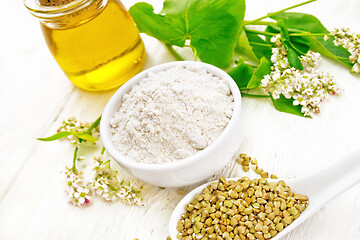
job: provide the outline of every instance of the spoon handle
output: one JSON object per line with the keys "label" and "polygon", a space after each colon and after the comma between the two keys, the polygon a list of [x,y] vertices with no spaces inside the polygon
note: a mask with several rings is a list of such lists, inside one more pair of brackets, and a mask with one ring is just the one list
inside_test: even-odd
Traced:
{"label": "spoon handle", "polygon": [[360,182],[360,150],[358,150],[345,157],[341,160],[336,162],[331,165],[324,168],[314,173],[312,173],[299,179],[296,182],[296,189],[309,195],[317,198],[319,204],[324,204],[348,189],[354,185]]}

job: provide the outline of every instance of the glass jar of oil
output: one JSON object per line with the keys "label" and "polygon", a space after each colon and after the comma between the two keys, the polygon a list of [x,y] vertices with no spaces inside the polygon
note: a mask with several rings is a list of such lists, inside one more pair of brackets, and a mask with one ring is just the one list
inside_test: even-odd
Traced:
{"label": "glass jar of oil", "polygon": [[124,83],[134,75],[140,71],[143,65],[145,52],[144,45],[133,20],[120,1],[116,0],[24,0],[25,6],[29,9],[32,14],[40,19],[41,27],[47,44],[54,58],[70,80],[77,86],[85,90],[95,91],[99,91],[111,89],[118,87]]}

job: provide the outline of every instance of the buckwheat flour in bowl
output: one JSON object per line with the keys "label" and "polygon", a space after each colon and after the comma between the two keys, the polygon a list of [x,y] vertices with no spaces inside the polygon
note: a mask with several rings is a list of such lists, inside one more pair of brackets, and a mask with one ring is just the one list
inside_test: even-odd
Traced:
{"label": "buckwheat flour in bowl", "polygon": [[191,156],[204,149],[220,135],[228,124],[233,114],[234,98],[227,82],[198,66],[183,66],[177,65],[158,72],[151,72],[122,97],[122,103],[119,110],[110,121],[110,125],[112,136],[112,142],[118,151],[124,156],[138,163],[160,164],[178,161]]}

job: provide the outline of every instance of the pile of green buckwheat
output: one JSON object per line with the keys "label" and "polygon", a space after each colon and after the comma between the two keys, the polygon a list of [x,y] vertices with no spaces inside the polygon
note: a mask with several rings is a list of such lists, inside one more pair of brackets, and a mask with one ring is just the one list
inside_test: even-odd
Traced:
{"label": "pile of green buckwheat", "polygon": [[[296,193],[292,193],[290,187],[286,185],[284,181],[270,182],[264,178],[250,180],[247,176],[236,181],[220,178],[218,182],[214,182],[204,188],[201,194],[196,194],[195,199],[185,206],[186,211],[181,217],[177,224],[178,233],[177,238],[184,240],[200,239],[205,240],[222,240],[269,239],[275,236],[296,219],[305,210],[308,205],[308,197]],[[240,157],[244,160],[246,156]]]}

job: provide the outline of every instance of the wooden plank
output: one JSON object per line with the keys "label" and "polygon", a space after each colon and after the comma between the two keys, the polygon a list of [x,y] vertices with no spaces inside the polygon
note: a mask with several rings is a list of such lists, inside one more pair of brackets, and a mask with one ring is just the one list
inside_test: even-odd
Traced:
{"label": "wooden plank", "polygon": [[7,14],[0,16],[2,36],[0,40],[0,99],[1,111],[0,130],[2,141],[0,148],[0,158],[4,160],[0,162],[0,201],[8,190],[10,185],[15,180],[17,175],[21,170],[23,165],[34,150],[35,142],[35,138],[45,133],[49,127],[57,117],[62,107],[74,90],[73,86],[66,78],[59,68],[46,47],[37,20],[29,14],[19,1],[16,2],[8,1],[4,3],[7,13],[17,12],[20,17],[12,20],[11,24],[5,24],[12,17]]}

